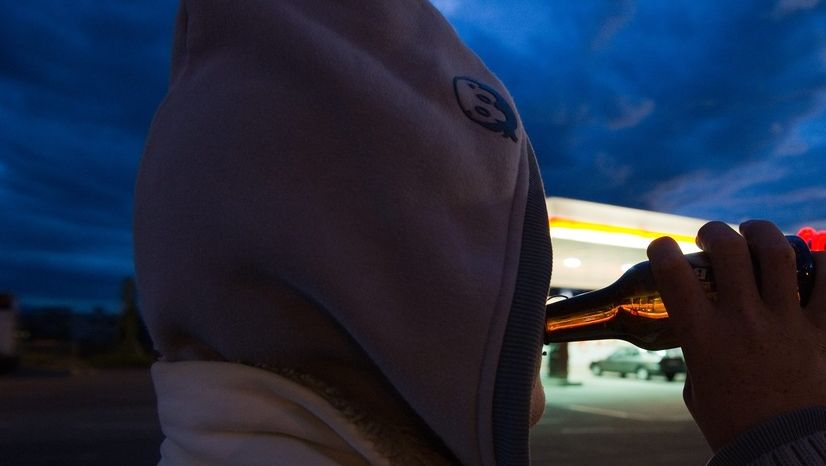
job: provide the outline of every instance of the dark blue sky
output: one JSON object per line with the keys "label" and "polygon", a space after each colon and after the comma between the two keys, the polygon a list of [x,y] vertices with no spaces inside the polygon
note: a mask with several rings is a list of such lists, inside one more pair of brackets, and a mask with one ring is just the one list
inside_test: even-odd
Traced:
{"label": "dark blue sky", "polygon": [[[733,222],[753,217],[770,218],[790,233],[805,224],[826,230],[826,53],[826,2],[819,0],[680,0],[658,1],[434,0],[467,42],[503,80],[513,94],[538,153],[548,194]],[[177,5],[170,0],[104,2],[28,0],[24,2],[4,1],[0,30],[0,289],[14,290],[25,304],[67,303],[85,311],[98,304],[116,310],[119,280],[132,273],[130,224],[133,183],[146,130],[165,89],[173,19]]]}

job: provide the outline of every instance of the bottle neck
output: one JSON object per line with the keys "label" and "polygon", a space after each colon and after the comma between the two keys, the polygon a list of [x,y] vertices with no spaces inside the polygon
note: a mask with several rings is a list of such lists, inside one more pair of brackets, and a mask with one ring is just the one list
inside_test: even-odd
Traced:
{"label": "bottle neck", "polygon": [[615,282],[607,287],[551,303],[546,306],[546,343],[551,342],[553,333],[588,326],[594,328],[615,318],[620,310],[618,306],[634,298],[656,295],[656,290],[648,261],[636,265],[627,271]]}
{"label": "bottle neck", "polygon": [[548,304],[546,308],[546,318],[559,318],[575,314],[580,310],[601,308],[611,306],[624,299],[642,296],[649,296],[657,293],[649,262],[642,262],[630,268],[622,276],[609,286]]}

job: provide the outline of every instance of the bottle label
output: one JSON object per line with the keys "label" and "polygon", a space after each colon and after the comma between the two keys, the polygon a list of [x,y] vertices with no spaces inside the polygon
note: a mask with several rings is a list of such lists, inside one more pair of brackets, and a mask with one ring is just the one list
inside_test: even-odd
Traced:
{"label": "bottle label", "polygon": [[708,298],[715,302],[717,298],[717,291],[713,275],[713,271],[710,267],[704,266],[692,265],[694,272]]}

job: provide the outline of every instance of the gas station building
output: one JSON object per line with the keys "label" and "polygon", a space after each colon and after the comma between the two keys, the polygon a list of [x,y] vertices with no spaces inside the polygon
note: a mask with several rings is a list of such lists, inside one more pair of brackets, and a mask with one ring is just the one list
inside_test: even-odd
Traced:
{"label": "gas station building", "polygon": [[[699,252],[694,240],[698,230],[707,220],[558,197],[548,197],[546,201],[553,252],[553,269],[550,293],[569,296],[607,286],[616,280],[631,266],[647,260],[646,249],[649,243],[658,237],[669,236],[676,240],[684,253]],[[577,342],[569,344],[569,365],[571,369],[586,367],[593,360],[602,358],[618,347],[631,344],[616,340]]]}

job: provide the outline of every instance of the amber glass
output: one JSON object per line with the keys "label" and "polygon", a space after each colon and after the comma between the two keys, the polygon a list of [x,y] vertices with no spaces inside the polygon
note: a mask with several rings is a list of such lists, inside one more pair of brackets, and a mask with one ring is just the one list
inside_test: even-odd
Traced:
{"label": "amber glass", "polygon": [[[606,339],[622,339],[649,350],[672,348],[679,345],[677,337],[673,332],[665,306],[657,290],[648,262],[643,262],[631,268],[614,283],[604,288],[551,303],[546,306],[545,343]],[[795,251],[799,294],[802,304],[807,302],[814,280],[814,260],[805,243],[797,236],[786,237]],[[704,252],[685,255],[710,300],[717,298],[713,272]]]}

